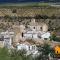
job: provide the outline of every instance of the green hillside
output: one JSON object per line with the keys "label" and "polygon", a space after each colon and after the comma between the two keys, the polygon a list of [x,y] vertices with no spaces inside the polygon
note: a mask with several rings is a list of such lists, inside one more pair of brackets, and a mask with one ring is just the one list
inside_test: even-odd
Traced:
{"label": "green hillside", "polygon": [[39,7],[40,6],[49,6],[49,3],[43,3],[37,2],[34,2],[30,3],[10,3],[4,4],[0,4],[0,7],[15,7],[13,6],[18,7],[28,7],[31,6],[29,7],[35,6]]}

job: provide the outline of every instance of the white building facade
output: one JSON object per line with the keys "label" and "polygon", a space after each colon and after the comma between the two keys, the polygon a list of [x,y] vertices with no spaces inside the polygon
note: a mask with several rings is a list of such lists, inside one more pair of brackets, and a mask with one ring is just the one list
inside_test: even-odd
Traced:
{"label": "white building facade", "polygon": [[4,31],[6,32],[1,32],[0,35],[3,36],[3,41],[4,45],[3,43],[4,47],[10,48],[12,45],[13,41],[11,40],[13,40],[14,32]]}
{"label": "white building facade", "polygon": [[23,49],[27,51],[27,55],[32,54],[34,55],[38,53],[38,51],[36,45],[32,45],[28,44],[30,45],[26,44],[22,43],[23,44],[18,44],[17,46],[17,50],[23,50]]}
{"label": "white building facade", "polygon": [[50,35],[50,32],[48,32],[48,25],[44,23],[35,22],[35,19],[34,19],[30,21],[32,22],[29,23],[27,30],[26,28],[23,29],[25,29],[22,33],[22,37],[26,39],[36,39],[40,38],[41,39],[46,39],[44,38],[49,39]]}

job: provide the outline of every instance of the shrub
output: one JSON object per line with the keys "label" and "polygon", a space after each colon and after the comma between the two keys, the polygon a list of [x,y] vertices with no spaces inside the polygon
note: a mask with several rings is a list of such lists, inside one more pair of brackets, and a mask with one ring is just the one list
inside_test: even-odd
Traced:
{"label": "shrub", "polygon": [[55,35],[54,34],[50,36],[50,40],[51,40],[55,41],[60,42],[60,38],[59,38]]}

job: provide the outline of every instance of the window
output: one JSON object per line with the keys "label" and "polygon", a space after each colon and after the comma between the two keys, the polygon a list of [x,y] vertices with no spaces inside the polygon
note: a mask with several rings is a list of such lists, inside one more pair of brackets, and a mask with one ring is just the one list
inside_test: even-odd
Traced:
{"label": "window", "polygon": [[0,39],[0,41],[4,41],[4,37],[3,35]]}
{"label": "window", "polygon": [[22,38],[23,36],[23,31],[22,33]]}
{"label": "window", "polygon": [[35,46],[32,46],[32,50],[35,50]]}
{"label": "window", "polygon": [[44,38],[44,40],[48,40],[48,38]]}
{"label": "window", "polygon": [[0,41],[4,41],[4,39],[2,38],[0,38]]}
{"label": "window", "polygon": [[35,27],[34,28],[35,30]]}
{"label": "window", "polygon": [[42,27],[39,28],[42,30]]}
{"label": "window", "polygon": [[30,47],[29,45],[29,49],[30,51]]}

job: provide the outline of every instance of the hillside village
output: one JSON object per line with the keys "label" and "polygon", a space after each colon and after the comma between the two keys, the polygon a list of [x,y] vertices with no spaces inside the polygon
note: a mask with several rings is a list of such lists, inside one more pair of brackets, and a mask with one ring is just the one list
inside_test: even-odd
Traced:
{"label": "hillside village", "polygon": [[[31,8],[33,7],[28,8],[21,8],[15,9],[17,8],[11,9],[13,8],[9,9],[11,8],[0,8],[0,47],[7,47],[8,49],[12,48],[13,49],[17,48],[17,50],[19,50],[23,49],[27,50],[27,55],[31,54],[32,53],[34,55],[38,54],[37,46],[44,45],[46,43],[48,44],[53,48],[58,45],[60,45],[60,23],[59,25],[60,21],[60,16],[59,14],[60,12],[58,14],[57,11],[60,11],[60,9],[60,8],[55,8],[55,10],[54,12],[52,7],[50,13],[48,8],[45,9],[37,7],[37,8],[35,7]],[[47,12],[44,11],[48,10],[47,11]],[[52,12],[53,10],[53,14]]]}
{"label": "hillside village", "polygon": [[[17,46],[18,48],[19,49],[20,49],[26,45],[27,46],[31,46],[30,45],[32,46],[41,45],[39,44],[44,44],[45,42],[51,45],[52,43],[52,46],[56,46],[55,45],[60,43],[58,42],[53,42],[51,41],[50,43],[50,39],[51,33],[52,32],[48,31],[48,24],[47,24],[43,22],[36,22],[36,21],[33,17],[30,22],[26,25],[25,24],[15,25],[12,26],[13,29],[9,30],[9,29],[0,33],[0,46],[3,47],[4,47],[4,46],[8,48],[12,48]],[[26,47],[25,48],[28,50],[28,48]],[[21,47],[20,45],[21,43]],[[31,45],[31,44],[32,44],[33,45]]]}

